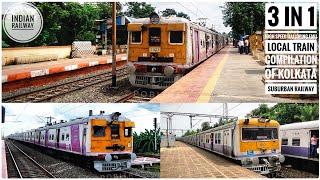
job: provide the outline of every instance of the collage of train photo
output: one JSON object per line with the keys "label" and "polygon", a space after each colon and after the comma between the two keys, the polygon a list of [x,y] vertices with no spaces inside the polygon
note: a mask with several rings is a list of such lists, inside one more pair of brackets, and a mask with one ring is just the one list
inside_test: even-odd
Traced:
{"label": "collage of train photo", "polygon": [[[178,178],[310,178],[319,179],[319,44],[319,1],[294,3],[278,0],[274,2],[264,1],[204,1],[186,0],[173,2],[165,1],[96,1],[92,0],[76,1],[9,1],[1,3],[2,46],[1,121],[0,125],[1,139],[1,179],[16,178],[92,178],[96,179],[145,178],[165,179]],[[290,53],[278,50],[271,50],[268,43],[280,41],[300,43],[310,43]],[[283,23],[281,17],[285,19],[283,27],[277,29],[269,24]],[[310,28],[303,22],[310,17]],[[270,57],[276,57],[277,62],[270,63]],[[295,30],[294,25],[306,26]],[[268,93],[272,89],[279,93]],[[271,77],[267,72],[276,73]],[[302,37],[307,39],[298,41]]]}

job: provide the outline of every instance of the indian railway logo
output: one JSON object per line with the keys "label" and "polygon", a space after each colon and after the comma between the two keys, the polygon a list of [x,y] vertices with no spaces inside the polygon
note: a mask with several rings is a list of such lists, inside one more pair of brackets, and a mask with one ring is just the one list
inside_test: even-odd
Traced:
{"label": "indian railway logo", "polygon": [[37,7],[30,3],[15,3],[9,7],[3,17],[3,21],[2,23],[3,29],[7,36],[11,39],[16,42],[23,43],[27,43],[32,41],[38,37],[42,30],[43,26],[43,18],[41,13]]}

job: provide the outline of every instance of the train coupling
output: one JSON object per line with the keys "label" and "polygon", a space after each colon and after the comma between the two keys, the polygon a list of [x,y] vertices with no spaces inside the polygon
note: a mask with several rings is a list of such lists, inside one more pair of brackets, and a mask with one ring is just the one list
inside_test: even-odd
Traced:
{"label": "train coupling", "polygon": [[[94,169],[95,169],[99,172],[105,172],[122,171],[131,168],[131,161],[132,161],[137,158],[135,153],[131,153],[129,154],[123,154],[127,156],[127,158],[121,158],[121,154],[106,154],[105,156],[105,160],[103,161],[93,161],[94,165]],[[122,157],[124,157],[123,155]]]}
{"label": "train coupling", "polygon": [[242,166],[248,169],[264,175],[280,171],[281,167],[281,163],[285,162],[283,161],[285,160],[283,155],[273,155],[266,158],[262,158],[260,159],[257,157],[248,157],[241,160]]}

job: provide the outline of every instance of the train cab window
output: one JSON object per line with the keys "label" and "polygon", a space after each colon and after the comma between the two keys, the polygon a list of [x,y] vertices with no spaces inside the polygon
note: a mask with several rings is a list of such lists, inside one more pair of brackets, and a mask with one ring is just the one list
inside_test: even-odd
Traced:
{"label": "train cab window", "polygon": [[284,145],[288,145],[288,139],[286,137],[284,140],[283,138],[281,144]]}
{"label": "train cab window", "polygon": [[104,137],[105,135],[105,127],[101,126],[93,126],[93,136],[96,137]]}
{"label": "train cab window", "polygon": [[69,141],[69,134],[67,132],[66,137],[66,141]]}
{"label": "train cab window", "polygon": [[135,31],[131,32],[131,43],[135,44],[143,42],[141,41],[142,39],[142,32],[140,31]]}
{"label": "train cab window", "polygon": [[169,43],[176,44],[182,44],[183,42],[183,31],[170,31],[169,34],[169,41],[170,39]]}
{"label": "train cab window", "polygon": [[118,124],[114,124],[110,126],[111,130],[111,139],[119,139],[120,137],[119,129],[119,125]]}
{"label": "train cab window", "polygon": [[125,128],[124,131],[124,136],[127,137],[131,137],[132,135],[132,127],[127,127],[129,128]]}
{"label": "train cab window", "polygon": [[159,28],[149,28],[149,45],[152,46],[160,46],[161,42],[161,29]]}
{"label": "train cab window", "polygon": [[277,128],[242,128],[242,140],[269,140],[278,139],[278,135]]}
{"label": "train cab window", "polygon": [[296,138],[293,138],[292,141],[292,146],[300,146],[300,139]]}

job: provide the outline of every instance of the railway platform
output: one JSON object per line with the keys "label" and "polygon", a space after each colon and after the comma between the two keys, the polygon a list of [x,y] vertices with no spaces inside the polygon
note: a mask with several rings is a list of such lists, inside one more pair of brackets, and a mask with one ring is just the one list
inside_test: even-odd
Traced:
{"label": "railway platform", "polygon": [[[30,64],[24,64],[5,66],[2,67],[2,83],[6,83],[15,81],[22,80],[54,74],[71,71],[78,70],[83,68],[96,66],[101,65],[112,64],[112,57],[110,54],[105,56],[99,56],[83,58],[62,59],[55,61],[49,61]],[[117,62],[122,62],[127,60],[127,54],[117,54]]]}
{"label": "railway platform", "polygon": [[1,162],[2,160],[1,165],[1,174],[2,172],[1,177],[4,178],[8,178],[7,167],[6,153],[5,146],[5,141],[3,140],[1,140],[1,152],[2,150],[1,155],[2,156],[1,160],[2,158]]}
{"label": "railway platform", "polygon": [[223,49],[205,61],[157,96],[151,100],[151,102],[158,103],[197,103],[220,102],[266,102],[270,103],[275,102],[293,102],[297,103],[302,102],[318,102],[317,98],[313,100],[312,99],[280,98],[265,94],[264,85],[262,78],[264,75],[264,64],[260,61],[255,59],[250,55],[239,54],[238,49],[230,46]]}
{"label": "railway platform", "polygon": [[224,158],[194,146],[183,143],[183,142],[178,141],[175,143],[176,147],[166,148],[161,148],[161,155],[160,174],[161,178],[265,178],[263,176],[240,166]]}

